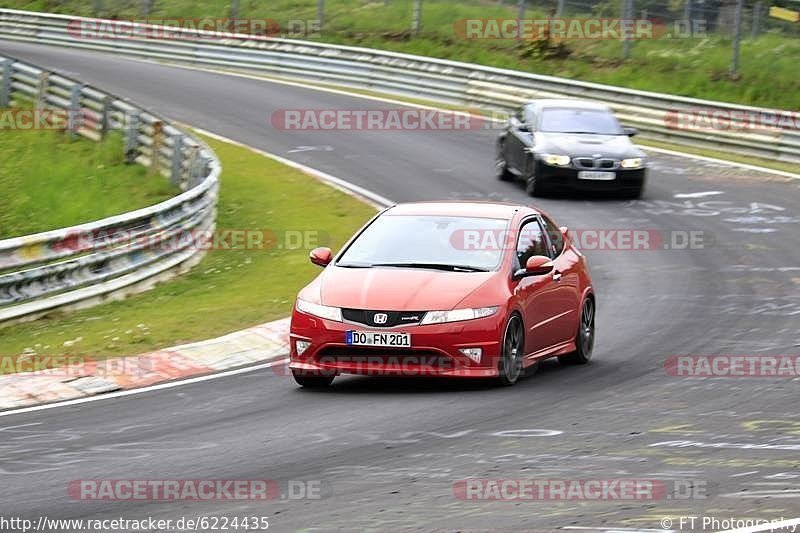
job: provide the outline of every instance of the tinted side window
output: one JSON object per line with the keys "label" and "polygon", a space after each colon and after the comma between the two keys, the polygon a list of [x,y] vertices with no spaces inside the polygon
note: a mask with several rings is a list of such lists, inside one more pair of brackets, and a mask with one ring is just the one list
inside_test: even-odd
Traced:
{"label": "tinted side window", "polygon": [[546,217],[542,216],[545,225],[545,229],[550,240],[553,250],[551,257],[556,257],[561,254],[564,248],[564,239],[561,230],[550,220]]}
{"label": "tinted side window", "polygon": [[547,247],[547,241],[538,220],[534,219],[527,222],[521,227],[517,245],[517,256],[520,266],[524,267],[528,259],[533,256],[538,255],[550,256]]}
{"label": "tinted side window", "polygon": [[525,122],[532,130],[536,128],[536,115],[533,107],[527,107],[525,110]]}

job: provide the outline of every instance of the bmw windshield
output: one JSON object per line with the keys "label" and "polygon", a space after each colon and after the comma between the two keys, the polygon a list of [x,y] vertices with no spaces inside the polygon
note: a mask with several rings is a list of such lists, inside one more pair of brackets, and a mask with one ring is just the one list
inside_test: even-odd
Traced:
{"label": "bmw windshield", "polygon": [[624,132],[613,114],[609,111],[601,109],[561,108],[547,108],[541,111],[541,117],[539,127],[539,131],[546,133],[585,134],[618,135],[623,135]]}

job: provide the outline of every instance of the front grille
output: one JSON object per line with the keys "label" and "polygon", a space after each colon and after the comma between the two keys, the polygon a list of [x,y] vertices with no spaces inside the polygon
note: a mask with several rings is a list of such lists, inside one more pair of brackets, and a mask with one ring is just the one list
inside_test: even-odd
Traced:
{"label": "front grille", "polygon": [[577,168],[590,170],[599,169],[608,170],[615,169],[619,163],[617,160],[610,158],[575,157],[573,162]]}
{"label": "front grille", "polygon": [[[426,312],[420,311],[384,311],[370,310],[348,309],[342,309],[343,318],[347,321],[366,325],[372,327],[390,327],[406,325],[414,325],[419,324]],[[384,318],[380,315],[385,315],[385,321],[380,319]]]}

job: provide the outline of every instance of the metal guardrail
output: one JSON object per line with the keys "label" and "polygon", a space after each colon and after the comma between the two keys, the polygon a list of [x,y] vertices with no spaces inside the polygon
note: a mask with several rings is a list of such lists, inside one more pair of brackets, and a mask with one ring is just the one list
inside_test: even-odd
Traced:
{"label": "metal guardrail", "polygon": [[197,244],[214,229],[220,163],[209,147],[155,115],[80,82],[14,59],[0,56],[0,108],[14,108],[16,112],[29,112],[38,119],[53,112],[67,134],[98,140],[115,131],[124,136],[125,156],[129,162],[141,164],[167,177],[184,192],[156,205],[89,223],[0,241],[0,322],[33,318],[63,306],[85,306],[143,285],[147,286],[177,270],[188,268],[202,257],[203,247]]}
{"label": "metal guardrail", "polygon": [[170,29],[172,38],[153,38],[153,27],[145,24],[0,9],[0,39],[23,41],[93,50],[111,51],[116,54],[167,62],[311,81],[417,97],[464,106],[508,112],[527,100],[545,97],[584,97],[609,104],[626,124],[637,127],[645,138],[665,140],[674,143],[800,164],[800,132],[789,124],[756,131],[735,131],[684,129],[672,127],[671,122],[677,112],[720,112],[729,116],[733,113],[774,114],[774,110],[654,93],[457,62],[363,48],[237,34],[220,37],[208,32]]}

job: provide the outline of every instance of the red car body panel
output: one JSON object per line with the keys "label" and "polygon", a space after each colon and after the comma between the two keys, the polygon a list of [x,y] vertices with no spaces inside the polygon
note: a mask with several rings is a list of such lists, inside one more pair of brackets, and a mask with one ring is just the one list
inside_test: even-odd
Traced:
{"label": "red car body panel", "polygon": [[[504,246],[500,267],[494,272],[453,272],[433,270],[373,267],[369,268],[345,268],[336,266],[335,258],[322,273],[299,293],[298,298],[322,305],[350,309],[381,311],[427,311],[498,306],[498,312],[488,317],[449,323],[422,325],[401,325],[383,328],[369,327],[364,324],[331,320],[304,313],[294,307],[290,329],[290,369],[308,374],[431,375],[469,377],[497,377],[503,334],[509,317],[514,313],[520,313],[526,330],[524,367],[543,359],[574,351],[581,306],[585,298],[594,296],[591,279],[583,256],[564,235],[564,252],[552,259],[554,272],[561,276],[548,275],[514,278],[516,246]],[[510,229],[517,229],[532,217],[546,216],[543,212],[529,207],[509,204],[472,202],[422,203],[396,205],[383,213],[449,216],[507,218]],[[353,347],[344,343],[347,330],[406,332],[411,334],[411,348],[393,348]],[[483,349],[481,361],[477,363],[458,350],[477,346]],[[311,345],[301,354],[297,353],[296,340],[308,341]]]}

